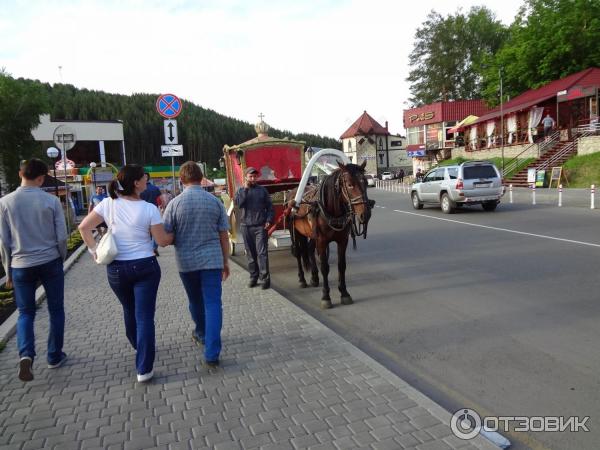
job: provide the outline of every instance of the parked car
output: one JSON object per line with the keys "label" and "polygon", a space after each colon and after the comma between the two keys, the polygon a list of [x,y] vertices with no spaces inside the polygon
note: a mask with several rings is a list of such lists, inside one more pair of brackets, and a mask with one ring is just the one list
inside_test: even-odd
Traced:
{"label": "parked car", "polygon": [[426,174],[421,182],[417,182],[412,186],[411,193],[412,204],[415,209],[422,209],[424,204],[434,204],[439,205],[444,213],[449,214],[453,213],[457,207],[465,205],[480,204],[485,211],[494,211],[504,193],[501,176],[499,171],[494,164],[488,161],[469,161],[459,165],[445,166],[432,169]]}
{"label": "parked car", "polygon": [[387,172],[383,172],[381,176],[381,180],[392,180],[393,178],[393,176],[391,172],[389,172],[385,171]]}
{"label": "parked car", "polygon": [[375,180],[372,175],[368,174],[364,176],[366,177],[365,178],[367,183],[367,187],[374,187],[375,185]]}

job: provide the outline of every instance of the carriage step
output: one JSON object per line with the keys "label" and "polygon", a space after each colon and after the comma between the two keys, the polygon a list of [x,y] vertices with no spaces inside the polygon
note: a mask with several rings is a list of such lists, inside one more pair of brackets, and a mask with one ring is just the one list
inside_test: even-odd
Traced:
{"label": "carriage step", "polygon": [[269,243],[270,247],[277,248],[289,248],[291,245],[291,238],[290,234],[288,230],[275,230],[272,234],[269,239]]}

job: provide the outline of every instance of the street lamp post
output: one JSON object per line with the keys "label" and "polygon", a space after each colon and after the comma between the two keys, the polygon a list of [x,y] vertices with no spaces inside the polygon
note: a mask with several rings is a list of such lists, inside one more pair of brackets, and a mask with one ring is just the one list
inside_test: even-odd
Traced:
{"label": "street lamp post", "polygon": [[92,171],[92,179],[93,191],[94,193],[96,189],[95,170],[96,166],[97,168],[97,164],[94,162],[92,162],[89,164]]}
{"label": "street lamp post", "polygon": [[[59,150],[54,147],[49,147],[46,152],[48,157],[52,159],[56,158],[59,154]],[[56,178],[56,167],[54,162],[52,163],[53,169],[54,180],[55,190],[56,196],[59,197],[58,186],[58,181]]]}
{"label": "street lamp post", "polygon": [[504,177],[504,168],[505,170],[504,163],[504,131],[503,108],[503,90],[502,73],[502,69],[500,66],[499,70],[500,92],[500,101],[501,123],[501,130],[500,134],[501,144],[501,157],[502,173],[502,177]]}

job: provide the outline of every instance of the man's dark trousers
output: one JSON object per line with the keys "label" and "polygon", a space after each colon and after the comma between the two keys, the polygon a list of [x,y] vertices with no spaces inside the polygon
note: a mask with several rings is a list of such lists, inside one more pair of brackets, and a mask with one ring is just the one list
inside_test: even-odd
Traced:
{"label": "man's dark trousers", "polygon": [[259,280],[264,281],[270,281],[268,259],[268,242],[267,231],[263,225],[251,226],[242,225],[241,230],[245,245],[246,253],[250,275],[250,279],[254,281]]}

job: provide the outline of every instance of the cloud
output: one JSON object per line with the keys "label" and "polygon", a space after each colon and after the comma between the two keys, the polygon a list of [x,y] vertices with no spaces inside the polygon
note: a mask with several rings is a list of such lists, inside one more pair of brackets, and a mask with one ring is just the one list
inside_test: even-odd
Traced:
{"label": "cloud", "polygon": [[[415,30],[432,7],[444,14],[455,11],[455,7],[441,0],[412,4],[388,0],[356,1],[233,1],[145,1],[33,1],[0,2],[0,39],[4,44],[0,50],[0,65],[14,75],[55,83],[62,81],[86,88],[125,94],[137,92],[158,93],[169,92],[226,115],[253,122],[261,111],[272,126],[298,132],[308,132],[337,137],[366,109],[375,119],[388,120],[392,131],[401,132],[403,103],[408,97],[408,58]],[[501,11],[516,11],[519,1],[505,0]],[[462,6],[466,8],[476,2],[469,0]]]}

